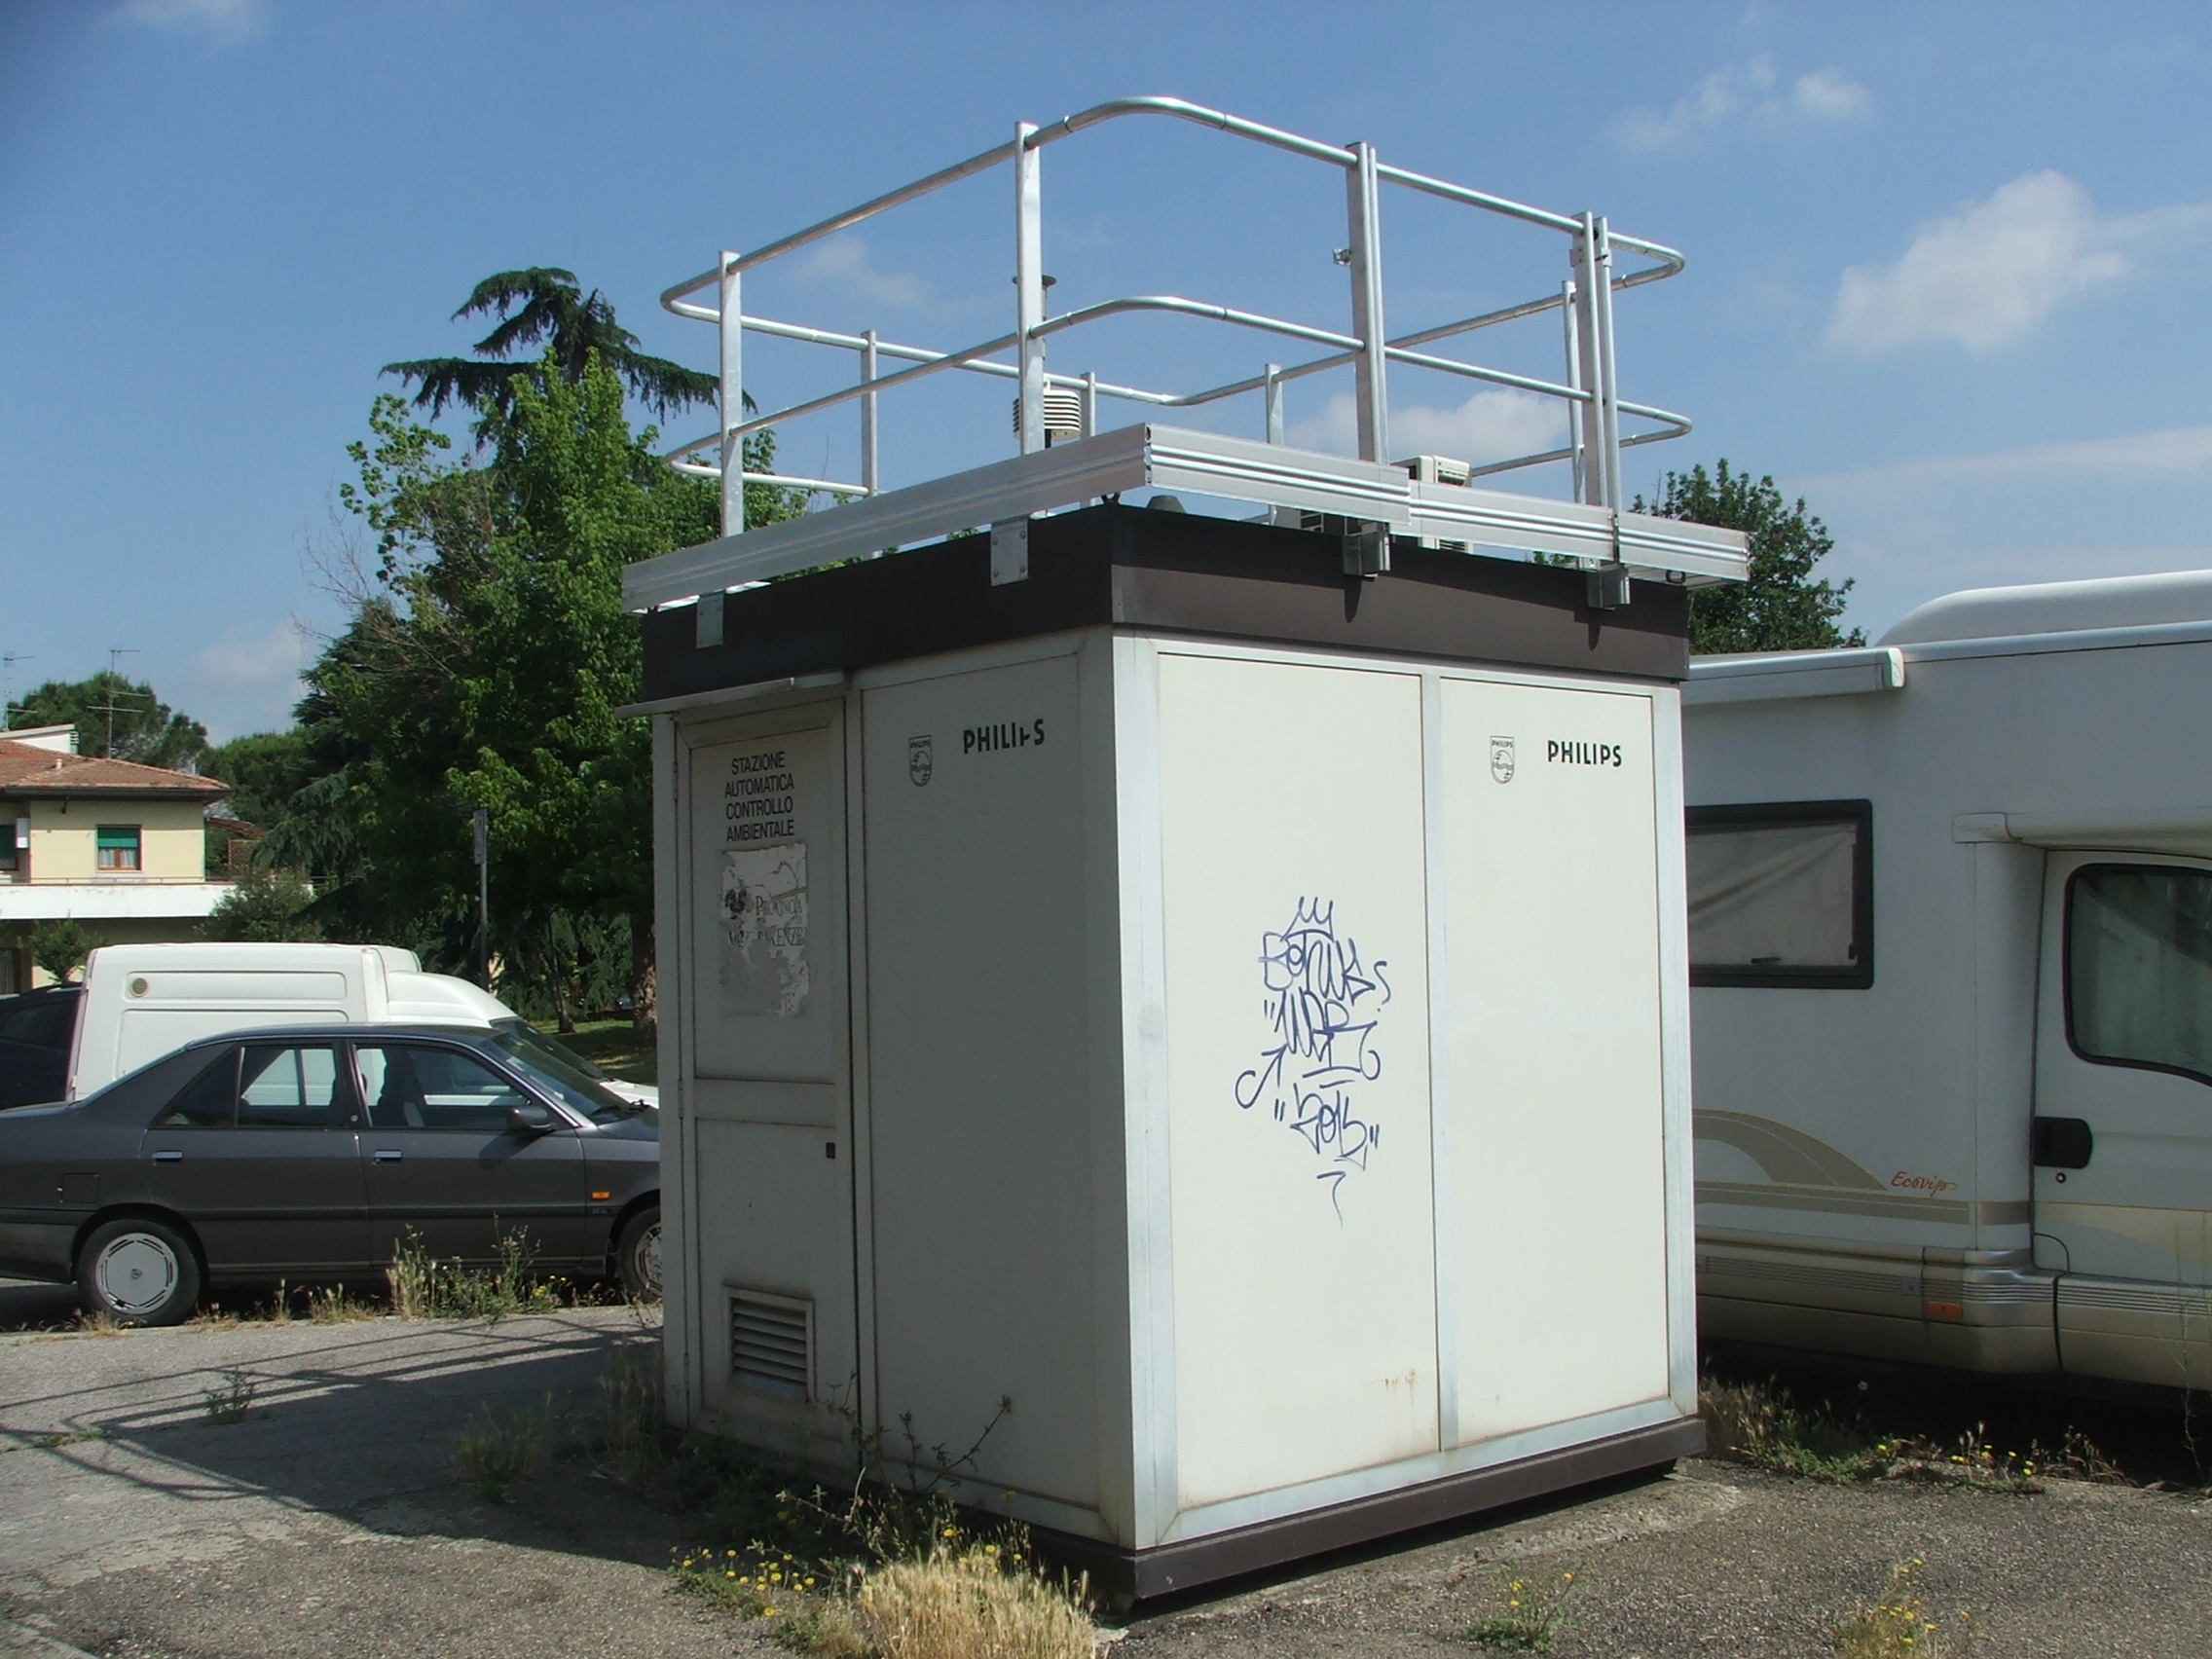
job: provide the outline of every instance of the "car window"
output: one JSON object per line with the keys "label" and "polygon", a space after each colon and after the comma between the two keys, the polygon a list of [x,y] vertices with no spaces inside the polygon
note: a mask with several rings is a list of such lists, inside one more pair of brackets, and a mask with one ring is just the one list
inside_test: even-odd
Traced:
{"label": "car window", "polygon": [[578,1114],[592,1118],[627,1116],[640,1109],[607,1089],[599,1080],[601,1074],[582,1072],[583,1062],[561,1047],[525,1028],[519,1030],[504,1024],[496,1028],[494,1038],[513,1065],[537,1086]]}
{"label": "car window", "polygon": [[60,1051],[67,1049],[72,1038],[76,1007],[75,1000],[54,1000],[41,1002],[0,1016],[0,1039],[32,1047]]}
{"label": "car window", "polygon": [[180,1091],[149,1125],[155,1128],[203,1127],[225,1127],[233,1124],[237,1093],[238,1049],[226,1049]]}
{"label": "car window", "polygon": [[338,1087],[336,1049],[327,1045],[247,1045],[241,1050],[237,1124],[241,1127],[329,1127],[342,1125],[349,1117]]}
{"label": "car window", "polygon": [[373,1126],[482,1132],[505,1130],[509,1108],[529,1103],[522,1090],[483,1061],[461,1051],[425,1044],[356,1045],[353,1052],[361,1090]]}

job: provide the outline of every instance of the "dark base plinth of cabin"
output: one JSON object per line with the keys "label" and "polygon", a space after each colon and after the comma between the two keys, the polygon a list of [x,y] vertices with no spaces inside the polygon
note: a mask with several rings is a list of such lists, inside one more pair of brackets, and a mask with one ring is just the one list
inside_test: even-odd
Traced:
{"label": "dark base plinth of cabin", "polygon": [[1687,1419],[1258,1525],[1136,1552],[1041,1529],[1033,1530],[1041,1555],[1088,1575],[1093,1588],[1113,1603],[1141,1602],[1327,1553],[1619,1477],[1662,1469],[1679,1457],[1701,1455],[1707,1443],[1702,1419]]}
{"label": "dark base plinth of cabin", "polygon": [[1393,543],[1391,571],[1370,580],[1345,576],[1341,536],[1259,523],[1105,504],[1031,521],[1028,579],[991,586],[988,533],[969,535],[881,558],[820,570],[726,596],[721,645],[697,648],[695,609],[672,607],[645,617],[644,698],[647,703],[791,678],[863,669],[950,651],[1099,626],[1250,643],[1679,682],[1687,674],[1690,595],[1682,587],[1635,581],[1629,606],[1592,610],[1581,571]]}

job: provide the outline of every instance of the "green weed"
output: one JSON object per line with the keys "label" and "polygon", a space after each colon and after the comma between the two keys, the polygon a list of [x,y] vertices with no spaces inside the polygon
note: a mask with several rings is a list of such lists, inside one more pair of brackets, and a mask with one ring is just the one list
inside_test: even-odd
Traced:
{"label": "green weed", "polygon": [[487,1500],[504,1503],[513,1485],[537,1473],[547,1460],[556,1417],[548,1394],[541,1406],[521,1405],[503,1411],[485,1403],[456,1441],[455,1461]]}
{"label": "green weed", "polygon": [[1918,1558],[1894,1567],[1890,1589],[1877,1603],[1862,1605],[1836,1629],[1834,1644],[1842,1659],[1959,1659],[1971,1649],[1974,1636],[1971,1613],[1962,1608],[1945,1623],[1932,1613],[1924,1597],[1915,1590],[1913,1580],[1925,1562]]}
{"label": "green weed", "polygon": [[204,1411],[209,1423],[219,1425],[234,1425],[245,1421],[258,1388],[258,1380],[242,1369],[233,1368],[221,1373],[225,1382],[222,1387],[203,1390]]}
{"label": "green weed", "polygon": [[1467,1639],[1481,1645],[1512,1651],[1546,1652],[1568,1625],[1567,1605],[1576,1587],[1576,1574],[1570,1570],[1561,1571],[1556,1580],[1520,1574],[1509,1567],[1500,1568],[1496,1592],[1497,1609],[1469,1627]]}
{"label": "green weed", "polygon": [[535,1248],[521,1228],[498,1234],[498,1261],[487,1269],[468,1268],[461,1260],[442,1261],[428,1255],[419,1233],[410,1227],[394,1248],[394,1257],[386,1273],[392,1310],[402,1319],[483,1319],[490,1323],[517,1314],[550,1310],[560,1306],[559,1289],[552,1283],[538,1280],[534,1273]]}

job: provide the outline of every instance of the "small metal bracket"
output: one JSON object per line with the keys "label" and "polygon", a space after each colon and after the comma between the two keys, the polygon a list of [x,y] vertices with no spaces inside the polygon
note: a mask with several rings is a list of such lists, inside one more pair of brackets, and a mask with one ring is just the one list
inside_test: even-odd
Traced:
{"label": "small metal bracket", "polygon": [[702,649],[722,645],[724,635],[724,591],[719,590],[698,595],[695,608],[695,647]]}
{"label": "small metal bracket", "polygon": [[1023,518],[995,522],[990,533],[990,582],[994,587],[1027,580],[1029,575],[1029,519]]}
{"label": "small metal bracket", "polygon": [[1388,526],[1371,523],[1346,534],[1343,537],[1345,575],[1372,579],[1390,570],[1390,539]]}
{"label": "small metal bracket", "polygon": [[1623,608],[1631,603],[1630,573],[1626,566],[1616,561],[1604,563],[1586,572],[1587,607],[1592,609],[1607,609]]}

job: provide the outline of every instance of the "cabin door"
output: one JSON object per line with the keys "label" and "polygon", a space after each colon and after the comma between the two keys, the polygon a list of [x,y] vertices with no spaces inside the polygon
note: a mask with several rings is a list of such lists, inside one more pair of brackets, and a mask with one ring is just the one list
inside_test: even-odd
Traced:
{"label": "cabin door", "polygon": [[2058,1271],[2057,1314],[2061,1366],[2068,1371],[2170,1385],[2212,1386],[2212,864],[2151,855],[2053,853],[2047,863],[2039,1008],[2033,1186],[2037,1265]]}

